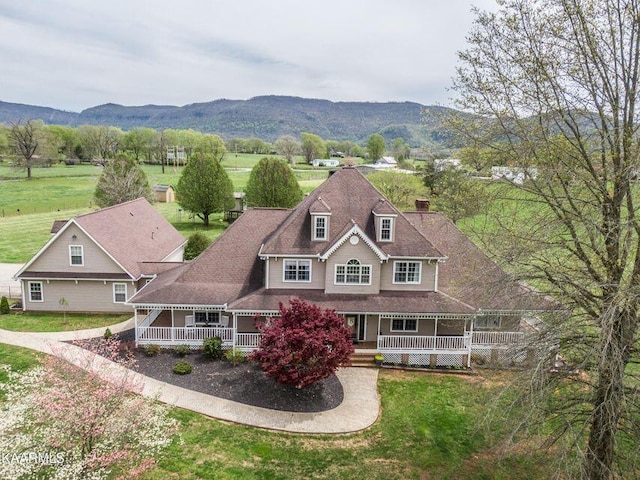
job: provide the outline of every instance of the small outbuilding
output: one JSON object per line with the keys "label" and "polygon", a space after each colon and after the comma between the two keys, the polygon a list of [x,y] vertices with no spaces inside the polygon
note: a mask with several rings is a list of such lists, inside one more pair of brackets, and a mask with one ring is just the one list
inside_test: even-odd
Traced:
{"label": "small outbuilding", "polygon": [[166,185],[158,184],[152,188],[154,196],[154,200],[158,202],[167,203],[175,202],[175,194],[174,190],[171,185]]}

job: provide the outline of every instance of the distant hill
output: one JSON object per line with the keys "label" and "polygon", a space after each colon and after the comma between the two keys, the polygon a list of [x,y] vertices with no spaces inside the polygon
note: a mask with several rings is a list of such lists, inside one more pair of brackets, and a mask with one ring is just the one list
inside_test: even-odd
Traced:
{"label": "distant hill", "polygon": [[245,100],[234,100],[222,99],[204,103],[197,103],[184,106],[125,106],[114,104],[101,105],[76,113],[34,106],[0,102],[0,123],[30,119],[42,119],[45,123],[75,126],[86,124],[116,126],[126,130],[137,127],[186,129],[190,128],[204,132],[215,133],[226,139],[257,137],[267,141],[273,141],[284,134],[298,137],[301,132],[315,133],[325,139],[353,141],[363,143],[372,133],[380,133],[388,142],[400,136],[413,147],[446,144],[448,137],[442,126],[442,117],[452,110],[447,108],[434,106],[427,107],[417,103],[405,102],[372,103],[366,102],[335,102],[324,100],[284,96],[260,96]]}

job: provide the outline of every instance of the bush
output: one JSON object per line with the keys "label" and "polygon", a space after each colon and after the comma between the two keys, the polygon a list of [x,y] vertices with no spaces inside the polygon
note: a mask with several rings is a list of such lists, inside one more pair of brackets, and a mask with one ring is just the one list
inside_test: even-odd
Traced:
{"label": "bush", "polygon": [[173,373],[180,375],[183,375],[192,373],[193,369],[192,365],[189,363],[185,361],[179,361],[174,365],[173,369]]}
{"label": "bush", "polygon": [[222,348],[223,343],[221,337],[215,336],[217,337],[210,337],[204,340],[203,345],[203,353],[209,357],[214,360],[218,360],[222,359],[224,354]]}
{"label": "bush", "polygon": [[226,359],[235,366],[236,366],[240,363],[244,362],[246,359],[245,353],[238,349],[234,348],[226,351],[225,354]]}
{"label": "bush", "polygon": [[113,335],[110,329],[108,328],[107,328],[104,333],[103,336],[104,339],[106,340],[110,339]]}
{"label": "bush", "polygon": [[190,260],[195,258],[203,251],[208,247],[211,242],[209,238],[204,234],[200,232],[197,232],[190,235],[184,249],[184,260]]}
{"label": "bush", "polygon": [[144,348],[145,354],[150,357],[155,356],[156,356],[160,353],[161,349],[159,345],[155,344],[146,344]]}
{"label": "bush", "polygon": [[9,314],[10,312],[10,308],[7,297],[6,296],[2,296],[0,300],[0,314]]}
{"label": "bush", "polygon": [[175,347],[175,352],[181,357],[183,357],[190,354],[191,352],[191,348],[187,345],[183,344]]}

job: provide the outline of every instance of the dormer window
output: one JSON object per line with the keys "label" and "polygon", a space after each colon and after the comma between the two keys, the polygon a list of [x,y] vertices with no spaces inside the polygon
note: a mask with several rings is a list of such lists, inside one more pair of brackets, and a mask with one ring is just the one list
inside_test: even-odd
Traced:
{"label": "dormer window", "polygon": [[382,218],[380,225],[380,241],[392,241],[392,218]]}
{"label": "dormer window", "polygon": [[328,216],[313,215],[312,220],[313,218],[312,225],[313,230],[312,235],[312,239],[315,241],[322,241],[327,240],[328,234]]}

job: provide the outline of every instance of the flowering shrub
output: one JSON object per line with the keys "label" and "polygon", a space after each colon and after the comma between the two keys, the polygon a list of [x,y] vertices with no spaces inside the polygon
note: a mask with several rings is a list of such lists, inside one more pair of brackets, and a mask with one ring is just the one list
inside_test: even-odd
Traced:
{"label": "flowering shrub", "polygon": [[[77,348],[64,360],[48,356],[41,366],[20,374],[5,368],[9,382],[0,385],[5,401],[0,404],[0,450],[2,454],[0,465],[0,478],[103,479],[118,474],[118,478],[136,478],[154,464],[154,457],[168,445],[177,431],[177,422],[167,417],[168,407],[129,392],[141,390],[142,385],[135,372],[120,368],[91,352]],[[109,339],[90,343],[91,347],[101,352],[108,358],[129,366],[133,365],[131,358],[122,358],[117,340]],[[96,374],[79,369],[70,362],[82,367],[98,363],[100,373],[109,372],[109,383]],[[133,414],[137,421],[131,422]]]}
{"label": "flowering shrub", "polygon": [[295,298],[290,301],[289,308],[280,303],[280,317],[271,318],[266,322],[256,324],[261,334],[259,349],[252,353],[250,359],[257,361],[266,375],[281,383],[301,388],[306,387],[317,381],[332,375],[339,366],[348,365],[354,349],[351,339],[351,332],[344,324],[344,320],[333,310],[322,310],[317,306]]}

